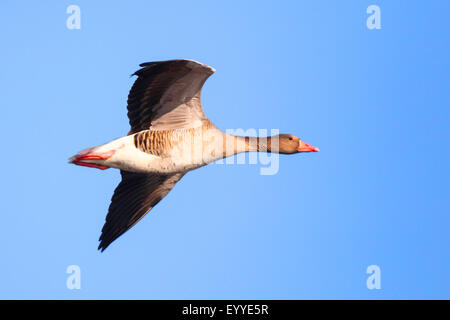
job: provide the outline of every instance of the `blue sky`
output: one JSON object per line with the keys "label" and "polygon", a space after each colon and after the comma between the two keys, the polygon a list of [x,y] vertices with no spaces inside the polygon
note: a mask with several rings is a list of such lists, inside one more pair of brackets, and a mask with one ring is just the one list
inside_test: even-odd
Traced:
{"label": "blue sky", "polygon": [[[347,299],[450,298],[449,171],[450,42],[447,22],[450,5],[447,1],[352,1],[136,1],[120,4],[109,1],[1,1],[0,36],[2,44],[0,82],[2,112],[1,122],[2,145],[1,213],[0,298],[21,299]],[[66,159],[82,149],[109,141],[127,134],[126,98],[140,62],[189,57],[212,66],[218,71],[205,84],[202,98],[205,112],[218,128],[274,129],[293,134],[320,148],[320,153],[281,156],[277,175],[262,176],[258,165],[210,165],[187,174],[151,213],[102,253],[95,250],[112,193],[120,179],[118,170],[99,170],[69,165]],[[68,30],[66,8],[73,3],[81,8],[81,30]],[[368,30],[366,8],[373,3],[381,8],[381,30]],[[81,290],[68,290],[66,267],[77,264],[81,270]],[[368,290],[366,267],[377,264],[381,270],[381,290]]]}

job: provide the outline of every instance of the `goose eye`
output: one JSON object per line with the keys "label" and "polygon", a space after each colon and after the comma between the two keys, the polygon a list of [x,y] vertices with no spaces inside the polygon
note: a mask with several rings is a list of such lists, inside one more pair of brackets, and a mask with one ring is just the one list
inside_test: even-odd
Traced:
{"label": "goose eye", "polygon": [[289,140],[293,140],[293,138],[291,137],[289,137]]}

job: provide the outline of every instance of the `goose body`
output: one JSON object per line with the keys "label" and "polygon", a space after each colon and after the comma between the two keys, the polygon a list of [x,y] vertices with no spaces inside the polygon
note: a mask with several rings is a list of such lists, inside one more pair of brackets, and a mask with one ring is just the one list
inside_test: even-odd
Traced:
{"label": "goose body", "polygon": [[162,173],[166,174],[189,171],[213,162],[219,159],[242,152],[249,151],[243,138],[227,135],[212,125],[210,121],[206,121],[200,126],[192,129],[146,130],[114,140],[106,144],[85,150],[70,158],[70,162],[76,162],[77,157],[86,153],[106,154],[112,150],[115,152],[104,159],[87,159],[78,164],[95,164],[110,168],[115,168],[132,172],[149,173]]}
{"label": "goose body", "polygon": [[113,195],[100,240],[99,249],[103,250],[113,241],[129,229],[159,202],[187,172],[221,159],[241,152],[258,151],[284,153],[288,154],[302,152],[319,151],[315,147],[308,145],[293,135],[281,135],[264,138],[253,138],[229,135],[221,131],[208,120],[203,111],[200,100],[201,89],[205,81],[216,70],[193,60],[170,60],[140,64],[142,68],[134,74],[138,76],[128,96],[128,113],[131,129],[128,135],[99,146],[85,149],[68,160],[74,164],[101,169],[116,168],[121,170],[122,180]]}

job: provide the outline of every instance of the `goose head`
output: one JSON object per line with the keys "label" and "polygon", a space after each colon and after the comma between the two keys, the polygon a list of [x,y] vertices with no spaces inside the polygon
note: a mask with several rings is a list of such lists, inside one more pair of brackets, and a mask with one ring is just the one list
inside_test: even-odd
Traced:
{"label": "goose head", "polygon": [[284,154],[291,154],[303,152],[318,152],[319,150],[318,148],[308,144],[297,137],[293,135],[287,134],[281,134],[274,137],[278,138],[279,144],[279,153]]}

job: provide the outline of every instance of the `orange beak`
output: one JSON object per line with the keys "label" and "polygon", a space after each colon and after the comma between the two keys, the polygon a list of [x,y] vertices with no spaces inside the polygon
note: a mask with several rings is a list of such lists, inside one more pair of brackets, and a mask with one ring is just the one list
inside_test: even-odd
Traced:
{"label": "orange beak", "polygon": [[319,150],[318,148],[310,145],[300,140],[299,143],[299,147],[297,149],[298,152],[318,152]]}

